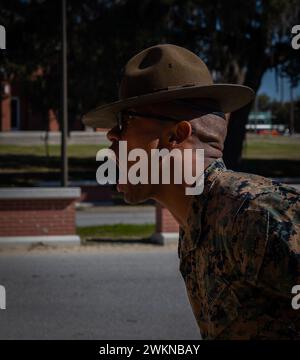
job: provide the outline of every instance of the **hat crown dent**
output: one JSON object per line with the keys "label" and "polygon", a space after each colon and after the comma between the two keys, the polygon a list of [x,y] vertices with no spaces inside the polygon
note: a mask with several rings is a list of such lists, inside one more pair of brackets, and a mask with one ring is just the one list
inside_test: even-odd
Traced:
{"label": "hat crown dent", "polygon": [[184,48],[171,44],[161,44],[146,49],[134,56],[127,62],[119,90],[119,97],[121,100],[132,97],[148,94],[162,90],[166,90],[170,87],[174,87],[200,85],[204,86],[213,84],[212,77],[205,63],[194,53]]}

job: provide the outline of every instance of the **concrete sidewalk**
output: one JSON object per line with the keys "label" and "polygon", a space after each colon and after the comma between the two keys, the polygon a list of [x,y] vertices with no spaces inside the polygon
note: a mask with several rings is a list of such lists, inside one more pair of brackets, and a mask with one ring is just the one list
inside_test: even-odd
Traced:
{"label": "concrete sidewalk", "polygon": [[99,225],[127,224],[155,224],[155,206],[124,206],[94,206],[85,208],[81,208],[77,209],[76,214],[76,225],[79,227]]}

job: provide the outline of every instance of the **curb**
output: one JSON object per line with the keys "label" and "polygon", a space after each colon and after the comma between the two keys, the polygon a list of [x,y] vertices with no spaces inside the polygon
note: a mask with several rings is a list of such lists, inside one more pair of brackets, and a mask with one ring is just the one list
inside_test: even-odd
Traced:
{"label": "curb", "polygon": [[60,235],[56,236],[16,236],[0,237],[0,245],[11,245],[28,244],[32,244],[39,243],[51,245],[80,245],[81,243],[80,237],[76,235],[66,235],[58,236]]}

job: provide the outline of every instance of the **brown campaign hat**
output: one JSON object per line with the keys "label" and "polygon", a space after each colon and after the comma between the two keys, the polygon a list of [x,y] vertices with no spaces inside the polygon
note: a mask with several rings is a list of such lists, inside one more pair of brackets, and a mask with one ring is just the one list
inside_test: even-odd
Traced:
{"label": "brown campaign hat", "polygon": [[119,100],[96,108],[83,115],[82,121],[86,125],[94,127],[112,128],[116,123],[116,115],[123,109],[178,99],[196,98],[212,100],[218,104],[220,110],[226,113],[234,111],[242,107],[251,101],[254,97],[254,92],[251,88],[242,85],[213,83],[212,77],[205,63],[194,53],[184,48],[170,44],[161,44],[147,48],[130,59],[126,65],[119,89]]}

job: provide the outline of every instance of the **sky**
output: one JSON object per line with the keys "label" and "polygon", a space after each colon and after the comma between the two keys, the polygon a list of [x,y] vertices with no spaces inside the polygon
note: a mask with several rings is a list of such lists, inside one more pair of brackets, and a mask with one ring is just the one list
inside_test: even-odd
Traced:
{"label": "sky", "polygon": [[[268,95],[273,99],[280,100],[281,96],[280,95],[280,80],[279,83],[278,89],[276,89],[275,75],[275,71],[274,70],[270,70],[265,73],[265,74],[262,80],[262,83],[258,92],[258,94],[262,94],[263,93]],[[283,83],[283,100],[289,100],[290,96],[290,91],[289,80],[284,78]],[[300,84],[293,90],[294,98],[295,99],[300,96]]]}

